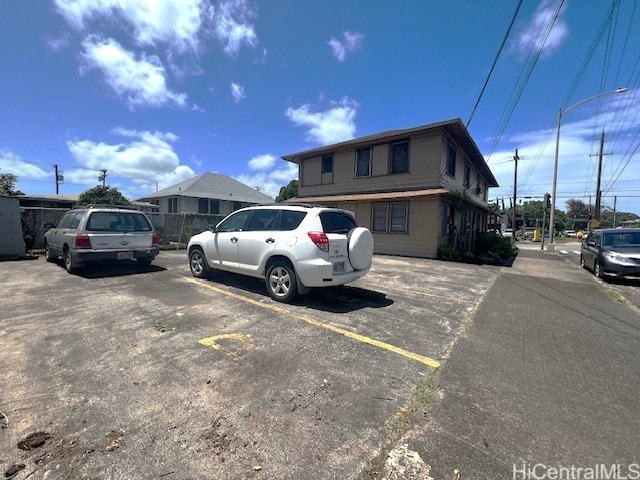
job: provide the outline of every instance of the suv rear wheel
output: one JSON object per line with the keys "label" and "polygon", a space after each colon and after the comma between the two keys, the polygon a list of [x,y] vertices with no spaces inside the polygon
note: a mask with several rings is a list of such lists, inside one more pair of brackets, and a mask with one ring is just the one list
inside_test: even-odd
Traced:
{"label": "suv rear wheel", "polygon": [[289,302],[295,298],[298,294],[297,283],[297,278],[294,269],[288,263],[281,261],[277,261],[270,266],[267,272],[266,279],[266,287],[269,294],[274,300],[281,302]]}

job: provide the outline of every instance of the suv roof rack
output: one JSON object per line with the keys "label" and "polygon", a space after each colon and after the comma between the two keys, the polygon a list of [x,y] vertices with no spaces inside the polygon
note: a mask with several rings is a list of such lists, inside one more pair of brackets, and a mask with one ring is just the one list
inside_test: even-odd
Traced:
{"label": "suv roof rack", "polygon": [[255,205],[256,206],[271,206],[284,207],[291,206],[308,208],[323,207],[325,206],[318,204],[305,203],[299,202],[301,203],[291,202],[276,202],[274,203],[267,203]]}
{"label": "suv roof rack", "polygon": [[101,204],[89,204],[85,205],[74,205],[72,209],[77,209],[86,208],[90,209],[101,208],[122,209],[127,210],[139,210],[137,207],[129,205],[121,205]]}

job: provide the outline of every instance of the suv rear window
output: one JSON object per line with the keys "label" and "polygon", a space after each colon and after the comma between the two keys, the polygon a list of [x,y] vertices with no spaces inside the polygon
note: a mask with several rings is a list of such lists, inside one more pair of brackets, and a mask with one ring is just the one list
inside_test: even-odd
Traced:
{"label": "suv rear window", "polygon": [[347,233],[358,226],[352,216],[344,212],[325,211],[319,214],[324,232],[327,233]]}
{"label": "suv rear window", "polygon": [[108,212],[93,212],[88,219],[86,229],[88,231],[117,232],[144,232],[151,231],[152,228],[147,219],[142,213]]}

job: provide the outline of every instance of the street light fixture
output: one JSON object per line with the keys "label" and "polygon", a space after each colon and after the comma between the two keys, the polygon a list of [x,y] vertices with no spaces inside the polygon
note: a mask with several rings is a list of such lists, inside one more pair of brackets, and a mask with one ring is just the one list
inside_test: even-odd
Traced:
{"label": "street light fixture", "polygon": [[557,132],[556,139],[555,156],[553,182],[552,189],[550,221],[549,231],[550,235],[550,242],[547,247],[548,252],[553,253],[555,248],[554,244],[555,230],[555,210],[556,200],[557,178],[558,164],[559,144],[562,115],[587,102],[596,98],[607,95],[626,92],[629,89],[625,87],[610,91],[597,94],[583,100],[567,108],[563,112],[562,108],[558,108]]}

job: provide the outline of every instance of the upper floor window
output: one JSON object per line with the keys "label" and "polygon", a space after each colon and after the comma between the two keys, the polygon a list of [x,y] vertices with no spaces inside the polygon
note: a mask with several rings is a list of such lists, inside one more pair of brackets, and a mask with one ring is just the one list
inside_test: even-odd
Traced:
{"label": "upper floor window", "polygon": [[371,175],[371,148],[369,147],[367,148],[361,148],[356,150],[356,166],[355,177],[367,177]]}
{"label": "upper floor window", "polygon": [[456,163],[456,150],[449,145],[448,147],[447,166],[447,172],[450,176],[455,177]]}
{"label": "upper floor window", "polygon": [[469,164],[465,164],[464,177],[464,186],[468,188],[469,186],[470,188],[471,180],[471,168]]}
{"label": "upper floor window", "polygon": [[333,173],[333,156],[331,155],[327,155],[322,157],[322,172],[323,174],[328,173]]}
{"label": "upper floor window", "polygon": [[409,142],[405,140],[400,142],[393,143],[391,144],[390,161],[390,173],[407,173],[409,170]]}

